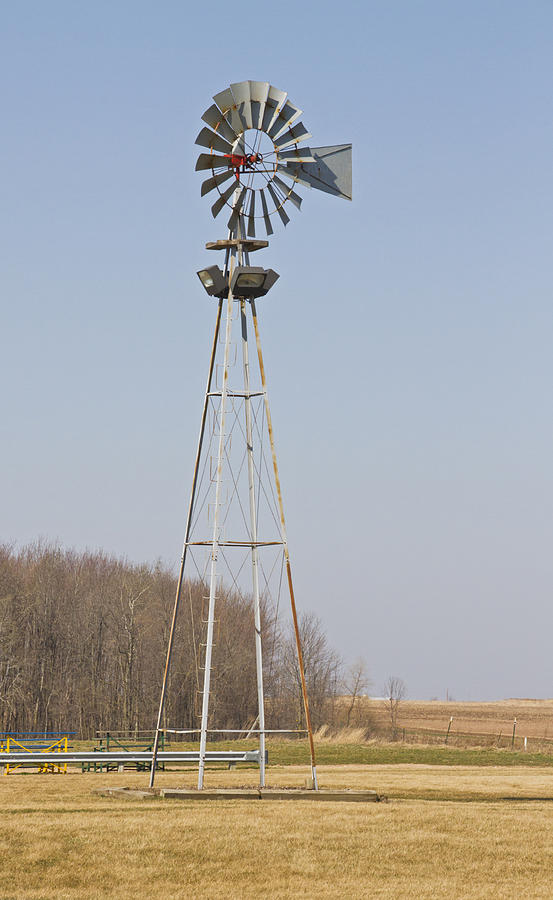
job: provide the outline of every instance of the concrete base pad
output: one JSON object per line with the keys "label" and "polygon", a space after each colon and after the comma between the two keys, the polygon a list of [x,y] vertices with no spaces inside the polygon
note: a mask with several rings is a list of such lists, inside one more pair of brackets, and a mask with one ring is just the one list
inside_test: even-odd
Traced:
{"label": "concrete base pad", "polygon": [[136,800],[157,799],[159,792],[149,789],[138,789],[123,787],[105,787],[101,788],[96,788],[92,789],[91,793],[97,796],[110,797],[116,797],[120,799]]}
{"label": "concrete base pad", "polygon": [[206,801],[211,800],[234,800],[238,799],[253,800],[294,800],[352,802],[380,802],[386,799],[375,791],[333,790],[270,789],[205,789],[201,791],[189,789],[169,788],[139,790],[122,787],[107,787],[92,790],[94,794],[132,800],[162,799]]}

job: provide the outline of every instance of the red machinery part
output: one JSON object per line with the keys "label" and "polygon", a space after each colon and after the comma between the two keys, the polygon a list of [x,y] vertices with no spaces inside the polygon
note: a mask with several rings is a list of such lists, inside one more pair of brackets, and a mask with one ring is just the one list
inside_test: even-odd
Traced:
{"label": "red machinery part", "polygon": [[261,162],[262,158],[261,154],[238,155],[234,154],[224,154],[224,156],[230,160],[230,166],[234,169],[237,181],[239,180],[240,174],[240,169],[245,170],[252,167],[257,162]]}

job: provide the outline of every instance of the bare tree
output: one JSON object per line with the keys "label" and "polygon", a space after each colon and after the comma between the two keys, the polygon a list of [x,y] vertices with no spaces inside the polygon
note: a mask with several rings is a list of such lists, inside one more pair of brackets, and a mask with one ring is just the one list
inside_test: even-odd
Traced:
{"label": "bare tree", "polygon": [[383,692],[390,719],[392,740],[396,740],[397,734],[397,730],[398,718],[401,701],[406,697],[407,691],[405,682],[400,678],[396,676],[389,676],[384,685]]}
{"label": "bare tree", "polygon": [[[0,731],[73,731],[85,738],[94,737],[96,730],[150,730],[156,718],[175,589],[175,573],[162,565],[137,565],[97,551],[81,553],[38,541],[20,549],[0,544]],[[257,711],[252,598],[226,589],[217,607],[220,630],[214,651],[211,711],[215,727],[240,728],[254,719]],[[195,728],[202,678],[201,644],[205,642],[202,608],[206,587],[198,579],[185,582],[185,599],[177,626],[172,668],[165,709],[168,727]],[[293,636],[287,634],[272,608],[262,605],[262,627],[265,643],[265,687],[270,727],[302,727],[301,690]],[[341,679],[340,659],[329,644],[320,620],[306,615],[300,620],[307,682],[315,725],[328,721]]]}
{"label": "bare tree", "polygon": [[368,677],[366,663],[362,658],[359,658],[351,664],[346,671],[344,681],[344,692],[348,699],[348,706],[346,714],[346,726],[350,727],[352,716],[358,707],[360,699],[366,694],[370,683]]}
{"label": "bare tree", "polygon": [[[342,662],[340,657],[330,645],[320,619],[312,613],[305,613],[300,616],[299,627],[308,697],[312,722],[315,729],[328,722],[332,717],[334,700],[338,694],[338,688],[340,683]],[[284,719],[298,728],[305,727],[301,683],[294,632],[291,626],[282,643],[279,664],[281,675],[281,683],[277,688],[284,714]]]}

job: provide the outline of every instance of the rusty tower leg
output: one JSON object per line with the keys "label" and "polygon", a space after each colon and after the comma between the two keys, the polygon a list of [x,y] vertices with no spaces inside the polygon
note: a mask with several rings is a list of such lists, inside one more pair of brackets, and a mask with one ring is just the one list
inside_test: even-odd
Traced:
{"label": "rusty tower leg", "polygon": [[291,570],[289,553],[287,541],[284,511],[273,431],[262,351],[255,302],[252,298],[250,302],[255,333],[259,366],[264,396],[265,411],[269,436],[280,517],[281,532],[294,629],[304,708],[310,748],[311,768],[314,790],[318,789],[314,744],[302,652]]}

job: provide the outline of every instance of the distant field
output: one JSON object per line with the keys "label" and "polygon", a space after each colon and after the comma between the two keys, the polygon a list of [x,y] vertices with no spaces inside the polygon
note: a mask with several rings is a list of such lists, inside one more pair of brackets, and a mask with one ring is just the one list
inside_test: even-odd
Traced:
{"label": "distant field", "polygon": [[[516,735],[516,745],[520,747],[525,736],[533,742],[550,742],[553,750],[553,700],[514,699],[485,703],[477,702],[401,701],[398,725],[407,732],[426,731],[445,736],[450,718],[454,716],[449,740],[468,735],[480,736],[487,743],[491,744],[499,740],[501,746],[506,746],[511,739],[514,719],[517,718]],[[364,701],[361,713],[383,730],[389,727],[389,716],[383,701]]]}

